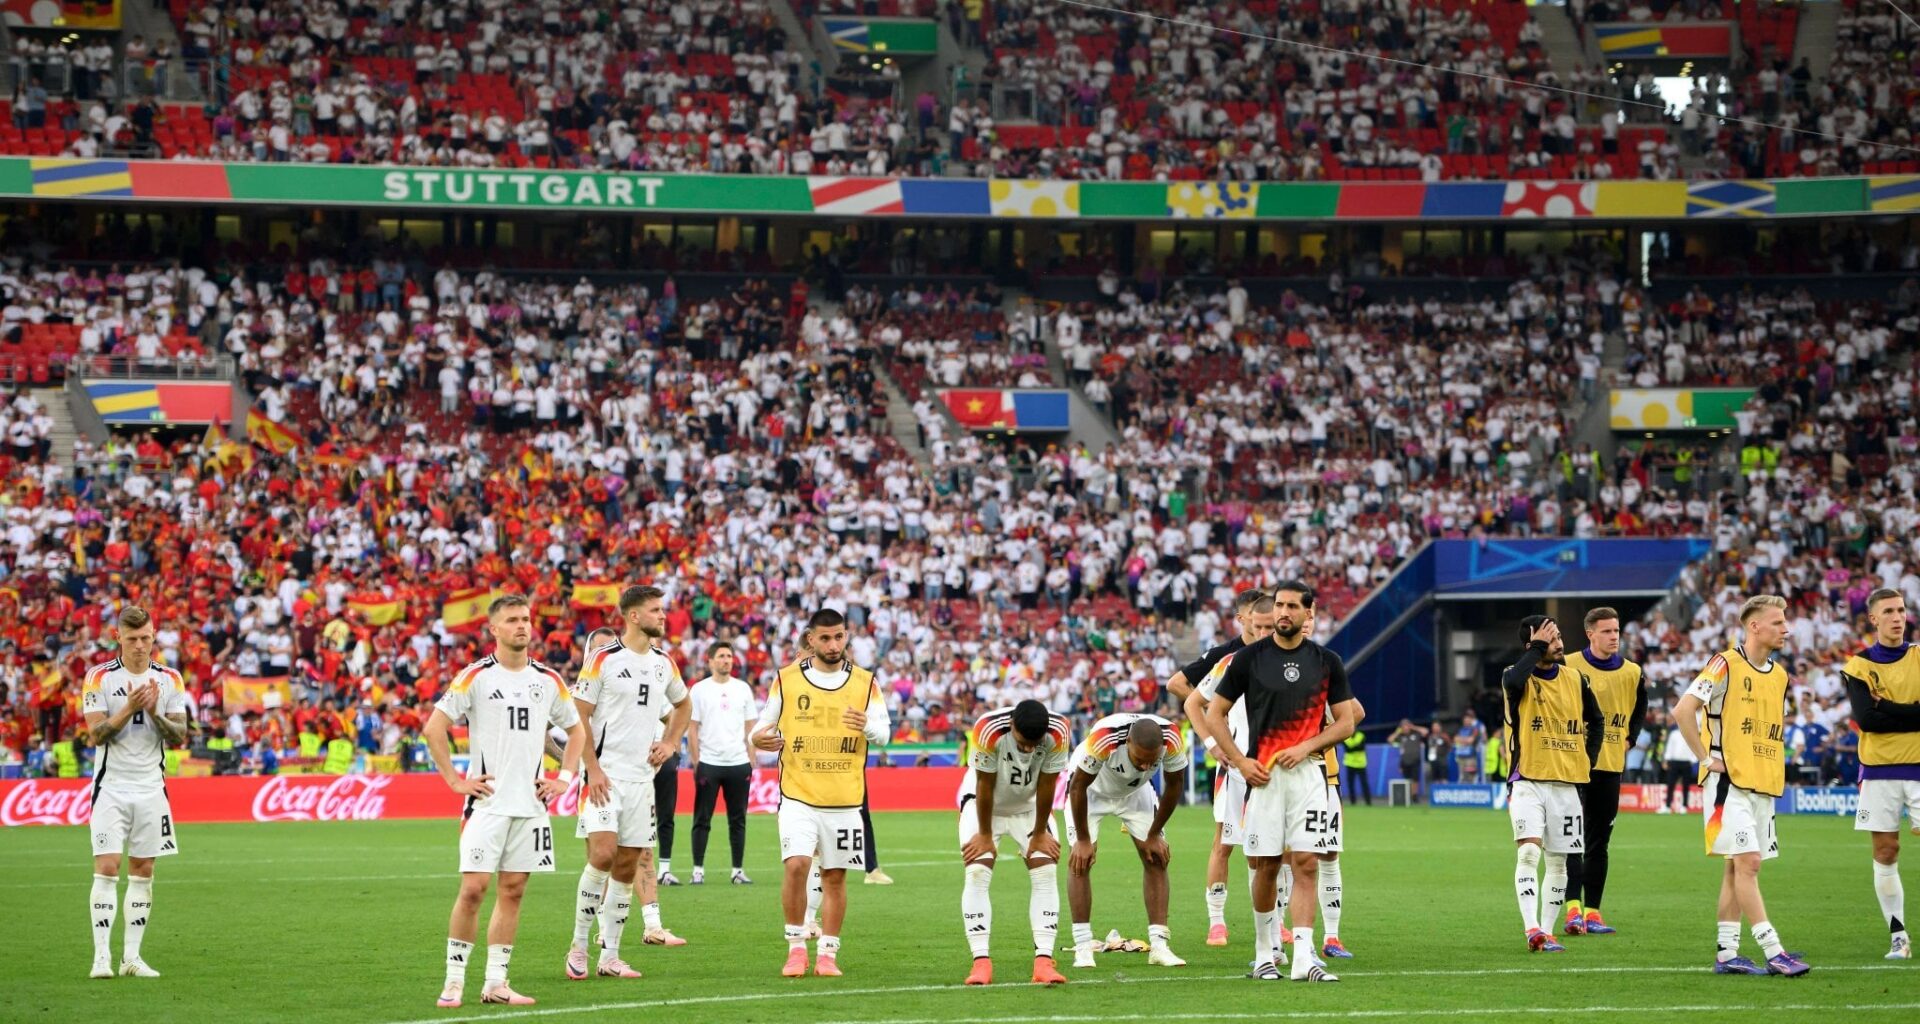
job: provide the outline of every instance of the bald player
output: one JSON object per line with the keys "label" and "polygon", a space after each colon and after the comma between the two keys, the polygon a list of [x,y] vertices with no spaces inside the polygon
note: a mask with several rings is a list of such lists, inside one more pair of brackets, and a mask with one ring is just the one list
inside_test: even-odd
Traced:
{"label": "bald player", "polygon": [[[1126,835],[1132,840],[1143,866],[1143,891],[1149,922],[1149,964],[1178,968],[1186,963],[1171,951],[1167,924],[1170,850],[1163,830],[1178,803],[1187,770],[1187,751],[1178,729],[1164,719],[1148,714],[1113,714],[1097,721],[1072,758],[1067,836],[1071,850],[1069,864],[1069,897],[1076,968],[1095,968],[1092,928],[1090,871],[1095,860],[1101,820],[1118,816]],[[1157,800],[1150,783],[1157,770],[1163,776]]]}

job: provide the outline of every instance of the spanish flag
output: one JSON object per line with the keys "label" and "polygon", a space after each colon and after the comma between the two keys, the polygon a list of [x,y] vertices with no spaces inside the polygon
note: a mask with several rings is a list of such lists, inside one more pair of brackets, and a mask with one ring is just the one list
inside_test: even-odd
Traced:
{"label": "spanish flag", "polygon": [[247,434],[250,441],[277,454],[284,454],[300,447],[300,438],[284,427],[271,421],[256,410],[249,410],[247,420]]}
{"label": "spanish flag", "polygon": [[225,478],[243,475],[251,469],[254,456],[250,446],[245,446],[229,441],[221,444],[210,458],[209,463]]}
{"label": "spanish flag", "polygon": [[486,620],[488,607],[494,596],[494,592],[487,588],[474,588],[453,593],[443,604],[442,619],[449,630],[477,630]]}
{"label": "spanish flag", "polygon": [[617,606],[622,587],[616,583],[600,581],[583,581],[574,583],[571,596],[571,604],[576,608],[612,608]]}
{"label": "spanish flag", "polygon": [[383,626],[406,619],[406,603],[400,599],[390,599],[378,593],[354,595],[347,602],[351,609],[361,614],[371,626]]}

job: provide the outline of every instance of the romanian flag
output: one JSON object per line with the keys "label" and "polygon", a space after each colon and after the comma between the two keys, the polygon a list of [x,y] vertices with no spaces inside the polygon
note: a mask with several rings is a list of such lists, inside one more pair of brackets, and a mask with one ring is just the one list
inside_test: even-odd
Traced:
{"label": "romanian flag", "polygon": [[274,423],[256,410],[249,410],[247,420],[247,434],[250,441],[277,454],[284,454],[300,447],[301,443],[297,435],[281,425]]}
{"label": "romanian flag", "polygon": [[442,619],[449,630],[467,630],[478,629],[486,620],[488,607],[495,595],[489,588],[474,588],[453,593],[443,604]]}
{"label": "romanian flag", "polygon": [[362,615],[369,624],[378,627],[404,620],[406,616],[406,603],[400,599],[390,599],[378,593],[354,595],[348,601],[349,608]]}
{"label": "romanian flag", "polygon": [[601,581],[583,581],[574,583],[571,596],[571,604],[576,608],[616,608],[622,587],[617,583]]}

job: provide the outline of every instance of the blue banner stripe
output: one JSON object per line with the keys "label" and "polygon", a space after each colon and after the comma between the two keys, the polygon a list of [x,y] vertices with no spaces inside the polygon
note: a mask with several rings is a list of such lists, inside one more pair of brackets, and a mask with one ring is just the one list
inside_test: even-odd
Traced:
{"label": "blue banner stripe", "polygon": [[1070,429],[1070,403],[1066,393],[1058,391],[1033,392],[1029,391],[1012,391],[1015,426],[1021,429],[1050,429],[1065,430]]}
{"label": "blue banner stripe", "polygon": [[1427,185],[1423,198],[1421,217],[1497,217],[1501,215],[1506,189],[1504,183],[1466,183],[1460,184],[1435,183]]}
{"label": "blue banner stripe", "polygon": [[967,181],[909,180],[901,181],[902,198],[905,212],[911,214],[928,214],[986,216],[991,214],[990,183],[984,179]]}
{"label": "blue banner stripe", "polygon": [[128,173],[128,164],[123,161],[92,161],[82,163],[49,167],[34,167],[32,172],[34,184],[40,184]]}

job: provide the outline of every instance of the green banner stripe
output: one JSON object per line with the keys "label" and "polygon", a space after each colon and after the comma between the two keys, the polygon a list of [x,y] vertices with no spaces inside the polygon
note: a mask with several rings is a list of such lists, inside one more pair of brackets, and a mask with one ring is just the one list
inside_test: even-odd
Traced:
{"label": "green banner stripe", "polygon": [[1163,183],[1117,183],[1087,182],[1080,186],[1080,214],[1085,217],[1164,218],[1168,216],[1167,198],[1167,185]]}
{"label": "green banner stripe", "polygon": [[1754,389],[1735,389],[1731,390],[1699,390],[1692,393],[1693,417],[1692,426],[1711,429],[1736,427],[1735,412],[1744,406],[1755,394]]}
{"label": "green banner stripe", "polygon": [[1870,207],[1866,180],[1857,178],[1849,179],[1783,179],[1775,183],[1776,200],[1775,209],[1778,214],[1839,213],[1867,211]]}
{"label": "green banner stripe", "polygon": [[938,48],[937,24],[930,20],[908,20],[904,21],[870,20],[868,24],[870,49],[874,51],[909,53],[935,53]]}
{"label": "green banner stripe", "polygon": [[1283,184],[1265,183],[1260,187],[1256,216],[1262,218],[1330,218],[1335,215],[1342,186],[1338,183],[1312,184]]}
{"label": "green banner stripe", "polygon": [[32,195],[32,173],[29,161],[23,158],[0,159],[0,194]]}

